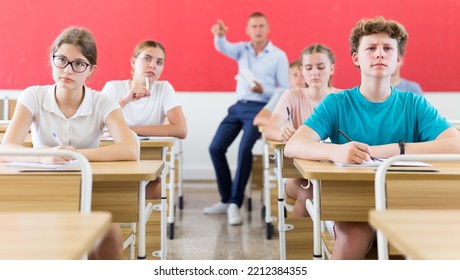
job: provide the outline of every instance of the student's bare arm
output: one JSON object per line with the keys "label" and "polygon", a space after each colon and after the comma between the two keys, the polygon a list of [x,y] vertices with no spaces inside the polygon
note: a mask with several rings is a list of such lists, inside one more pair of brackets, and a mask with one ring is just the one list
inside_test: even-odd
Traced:
{"label": "student's bare arm", "polygon": [[[435,140],[426,142],[412,143],[405,143],[405,153],[408,154],[456,154],[460,153],[460,134],[456,128],[451,127],[442,132]],[[371,147],[371,155],[377,157],[388,158],[400,154],[400,151],[398,143],[393,143],[395,144],[390,144]]]}
{"label": "student's bare arm", "polygon": [[[29,110],[23,105],[17,102],[14,115],[9,125],[5,135],[1,144],[1,148],[14,149],[26,149],[26,147],[22,145],[30,129],[31,124],[33,120],[33,117]],[[53,164],[62,164],[66,162],[72,158],[64,156],[65,157],[59,156],[55,157],[51,156],[38,156],[34,157],[30,156],[23,157],[3,157],[2,160],[5,161],[36,162],[48,163]],[[74,150],[72,147],[54,147],[54,149],[59,149]],[[48,147],[40,147],[43,148],[50,148]]]}
{"label": "student's bare arm", "polygon": [[283,117],[275,113],[273,113],[270,119],[265,127],[264,131],[266,139],[278,141],[288,141],[292,136],[295,132],[295,130],[290,124],[290,123],[283,119]]}
{"label": "student's bare arm", "polygon": [[106,120],[106,125],[110,132],[110,133],[114,140],[114,144],[95,148],[77,150],[81,153],[90,161],[105,161],[128,160],[138,160],[139,154],[136,139],[124,120],[121,109],[117,109],[110,113]]}
{"label": "student's bare arm", "polygon": [[369,146],[366,144],[358,142],[350,142],[342,145],[323,143],[318,142],[321,140],[318,134],[308,126],[302,125],[287,142],[284,153],[286,157],[293,158],[297,158],[315,160],[328,160],[345,163],[361,163],[370,159],[370,153]]}
{"label": "student's bare arm", "polygon": [[269,110],[265,109],[261,109],[254,119],[253,124],[256,126],[264,126],[268,123],[272,113]]}
{"label": "student's bare arm", "polygon": [[132,126],[131,129],[139,135],[154,136],[170,136],[179,138],[184,139],[187,135],[187,130],[186,121],[182,110],[180,106],[177,106],[167,112],[168,124],[163,125],[147,126]]}
{"label": "student's bare arm", "polygon": [[33,118],[31,113],[25,106],[20,103],[17,103],[13,117],[7,129],[2,141],[1,146],[3,148],[26,148],[22,144],[26,137],[30,128]]}

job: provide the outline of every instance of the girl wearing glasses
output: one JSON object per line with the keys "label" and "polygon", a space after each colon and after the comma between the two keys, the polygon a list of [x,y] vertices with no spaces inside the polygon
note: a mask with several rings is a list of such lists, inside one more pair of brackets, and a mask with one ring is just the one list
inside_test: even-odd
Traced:
{"label": "girl wearing glasses", "polygon": [[[0,146],[10,148],[24,148],[22,144],[30,128],[34,148],[61,149],[76,151],[87,157],[89,161],[138,160],[138,150],[136,142],[129,128],[125,122],[119,105],[112,99],[100,94],[85,86],[86,80],[93,75],[97,67],[97,50],[93,36],[86,29],[71,27],[63,31],[55,40],[50,49],[50,63],[52,67],[52,74],[55,85],[33,86],[24,90],[20,96],[12,119]],[[119,225],[114,224],[108,233],[89,256],[90,258],[111,259],[122,259],[122,248],[121,231]],[[99,139],[104,125],[108,127],[114,139],[115,144],[99,147]],[[42,163],[63,164],[68,162],[69,158],[61,157],[40,157],[31,160]],[[22,161],[31,161],[30,157]]]}
{"label": "girl wearing glasses", "polygon": [[[158,81],[164,69],[165,59],[165,49],[160,43],[153,41],[143,41],[135,47],[130,63],[132,70],[132,78],[128,80],[108,81],[102,90],[102,93],[107,94],[117,100],[122,108],[124,117],[131,129],[139,135],[148,136],[167,136],[176,137],[182,139],[186,137],[187,131],[185,118],[181,107],[176,97],[174,89],[170,83],[166,81]],[[158,187],[159,179],[148,184],[146,198],[150,199],[159,198],[161,194]],[[167,117],[167,124],[164,123]]]}

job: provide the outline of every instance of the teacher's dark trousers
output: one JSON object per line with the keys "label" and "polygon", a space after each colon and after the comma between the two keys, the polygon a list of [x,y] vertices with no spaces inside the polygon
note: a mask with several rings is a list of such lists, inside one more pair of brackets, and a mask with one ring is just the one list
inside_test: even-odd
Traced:
{"label": "teacher's dark trousers", "polygon": [[[231,106],[228,110],[228,114],[221,123],[210,145],[209,150],[214,167],[218,186],[222,203],[234,203],[241,207],[244,197],[244,191],[250,175],[253,160],[252,149],[260,134],[257,127],[253,125],[254,118],[260,110],[264,107],[265,103],[242,100]],[[226,155],[227,150],[238,135],[241,130],[243,130],[242,138],[239,147],[238,154],[237,167],[234,180],[232,182],[231,174]]]}

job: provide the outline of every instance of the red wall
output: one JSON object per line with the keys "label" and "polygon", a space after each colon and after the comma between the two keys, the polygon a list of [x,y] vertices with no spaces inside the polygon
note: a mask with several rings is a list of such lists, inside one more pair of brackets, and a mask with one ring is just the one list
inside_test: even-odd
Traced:
{"label": "red wall", "polygon": [[459,48],[460,44],[460,0],[388,0],[384,1],[350,0],[315,1],[311,0],[143,0],[134,1],[118,0],[81,0],[68,2],[53,0],[0,0],[0,89],[22,89],[30,85],[52,83],[48,58],[49,46],[61,30],[71,25],[84,26],[91,30],[97,40],[99,55],[99,71],[89,82],[89,86],[100,90],[107,80],[130,78],[129,58],[135,45],[145,39],[154,39],[164,44],[167,54],[166,67],[162,79],[169,80],[178,91],[232,91],[235,86],[236,63],[214,51],[210,27],[220,17],[229,27],[228,38],[232,41],[247,40],[244,30],[247,16],[254,11],[261,11],[268,16],[271,27],[270,39],[287,53],[290,61],[296,59],[301,50],[310,44],[319,42],[328,45],[335,52],[337,60],[334,81],[335,86],[342,88],[352,87],[359,82],[359,72],[352,65],[349,53],[348,36],[352,27],[360,18],[380,15],[398,20],[406,26],[410,36],[405,63],[402,69],[403,76],[419,82],[425,91],[460,91],[460,74],[457,68],[460,64]]}

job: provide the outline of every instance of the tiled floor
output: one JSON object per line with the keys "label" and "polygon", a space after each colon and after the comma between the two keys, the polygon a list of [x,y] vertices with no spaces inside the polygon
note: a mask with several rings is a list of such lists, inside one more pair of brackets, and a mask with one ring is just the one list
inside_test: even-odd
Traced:
{"label": "tiled floor", "polygon": [[223,260],[232,259],[243,260],[247,259],[254,260],[264,260],[279,259],[279,245],[276,233],[272,240],[267,240],[265,236],[265,224],[261,215],[262,208],[260,191],[253,191],[252,196],[253,212],[248,212],[245,203],[241,209],[244,224],[240,226],[228,226],[226,215],[203,215],[203,208],[219,201],[216,183],[196,183],[184,182],[184,210],[177,210],[175,225],[175,240],[168,240],[168,259],[179,260]]}

